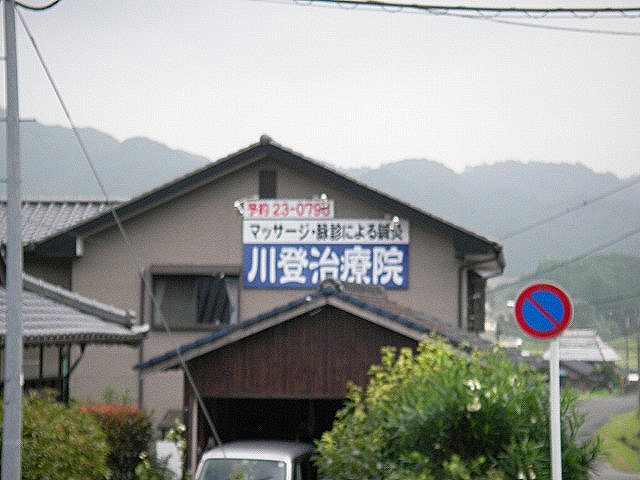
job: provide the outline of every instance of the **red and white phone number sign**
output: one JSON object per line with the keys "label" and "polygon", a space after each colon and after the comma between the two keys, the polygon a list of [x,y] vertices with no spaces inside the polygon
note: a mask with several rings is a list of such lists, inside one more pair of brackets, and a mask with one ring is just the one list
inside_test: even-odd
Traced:
{"label": "red and white phone number sign", "polygon": [[245,219],[334,219],[334,204],[333,200],[310,199],[258,199],[244,201],[244,213],[243,215]]}

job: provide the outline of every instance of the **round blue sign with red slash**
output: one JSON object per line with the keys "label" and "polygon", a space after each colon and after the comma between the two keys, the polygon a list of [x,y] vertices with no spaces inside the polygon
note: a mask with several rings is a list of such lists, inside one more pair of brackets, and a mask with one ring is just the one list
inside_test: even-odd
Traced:
{"label": "round blue sign with red slash", "polygon": [[572,318],[572,304],[567,294],[555,285],[544,283],[539,283],[528,286],[518,296],[515,303],[514,311],[517,324],[528,336],[539,339],[549,339],[560,335],[569,324]]}

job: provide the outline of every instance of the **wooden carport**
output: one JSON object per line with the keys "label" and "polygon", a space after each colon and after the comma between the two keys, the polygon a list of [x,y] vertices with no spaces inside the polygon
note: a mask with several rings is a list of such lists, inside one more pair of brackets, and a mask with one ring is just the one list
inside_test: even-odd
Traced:
{"label": "wooden carport", "polygon": [[[346,396],[349,382],[364,386],[370,366],[380,361],[380,348],[387,346],[415,348],[424,335],[443,333],[454,343],[479,344],[477,337],[389,301],[381,291],[359,289],[358,293],[346,292],[338,285],[329,285],[313,294],[249,320],[221,330],[179,349],[217,430],[222,442],[246,438],[267,438],[308,440],[319,437],[321,433],[330,427],[336,412],[341,406]],[[185,380],[185,418],[189,434],[189,464],[194,465],[198,455],[211,444],[212,433],[189,385]],[[180,367],[180,362],[175,350],[137,366],[147,372]]]}

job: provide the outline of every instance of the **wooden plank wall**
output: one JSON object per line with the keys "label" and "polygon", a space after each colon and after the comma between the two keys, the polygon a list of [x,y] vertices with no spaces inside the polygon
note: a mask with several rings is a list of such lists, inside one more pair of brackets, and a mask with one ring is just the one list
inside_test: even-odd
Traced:
{"label": "wooden plank wall", "polygon": [[204,397],[275,398],[344,398],[348,380],[364,386],[369,367],[380,360],[380,348],[387,345],[416,348],[417,342],[355,316],[332,307],[325,307],[314,315],[307,314],[202,356],[190,362],[192,374]]}

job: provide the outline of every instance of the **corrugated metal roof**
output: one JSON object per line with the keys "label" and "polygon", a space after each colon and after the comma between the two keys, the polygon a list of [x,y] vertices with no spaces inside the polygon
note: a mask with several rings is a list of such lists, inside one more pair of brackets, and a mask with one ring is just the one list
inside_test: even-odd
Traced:
{"label": "corrugated metal roof", "polygon": [[[604,342],[594,329],[568,329],[560,335],[559,340],[560,361],[577,361],[608,362],[617,361],[621,358],[617,352],[610,346]],[[543,356],[546,360],[549,358],[550,353],[548,349]]]}
{"label": "corrugated metal roof", "polygon": [[[132,322],[135,318],[132,312],[127,312],[108,305],[104,305],[29,276],[25,274],[24,283],[22,319],[23,319],[23,338],[26,345],[62,343],[111,343],[138,344],[145,337],[149,326],[133,326]],[[6,327],[7,293],[4,287],[0,285],[0,342],[4,343]]]}
{"label": "corrugated metal roof", "polygon": [[[72,227],[79,223],[92,217],[105,212],[111,207],[121,202],[112,202],[88,200],[25,200],[21,211],[22,229],[22,240],[24,245],[36,242]],[[7,202],[4,198],[0,203],[0,243],[6,243]]]}

